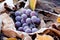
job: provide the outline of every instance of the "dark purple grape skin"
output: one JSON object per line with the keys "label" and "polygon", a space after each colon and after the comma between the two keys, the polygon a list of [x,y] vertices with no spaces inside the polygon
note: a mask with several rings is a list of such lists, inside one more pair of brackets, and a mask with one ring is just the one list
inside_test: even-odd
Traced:
{"label": "dark purple grape skin", "polygon": [[25,26],[23,29],[25,31],[28,27],[29,29],[29,26]]}
{"label": "dark purple grape skin", "polygon": [[38,29],[37,28],[33,28],[32,31],[32,33],[38,31]]}
{"label": "dark purple grape skin", "polygon": [[22,27],[27,26],[29,25],[27,23],[23,23],[22,26]]}
{"label": "dark purple grape skin", "polygon": [[15,24],[15,25],[18,29],[21,25],[21,24],[18,20]]}
{"label": "dark purple grape skin", "polygon": [[34,11],[33,10],[30,14],[31,18],[33,16],[38,16],[38,14]]}
{"label": "dark purple grape skin", "polygon": [[26,10],[26,15],[29,16],[30,16],[31,10],[29,9]]}
{"label": "dark purple grape skin", "polygon": [[21,12],[20,11],[16,11],[15,14],[15,16],[20,16],[21,14]]}
{"label": "dark purple grape skin", "polygon": [[24,18],[24,21],[27,17],[27,15],[26,14],[22,14],[21,16],[23,20]]}
{"label": "dark purple grape skin", "polygon": [[15,20],[17,21],[21,21],[21,17],[20,16],[16,16]]}
{"label": "dark purple grape skin", "polygon": [[19,31],[23,31],[23,27],[19,27],[18,30]]}
{"label": "dark purple grape skin", "polygon": [[37,18],[35,23],[36,25],[40,25],[41,21],[39,18]]}
{"label": "dark purple grape skin", "polygon": [[26,21],[22,19],[21,20],[22,25],[24,23],[26,23]]}
{"label": "dark purple grape skin", "polygon": [[37,18],[36,16],[32,16],[31,19],[32,23],[36,22]]}
{"label": "dark purple grape skin", "polygon": [[26,21],[27,24],[30,24],[31,22],[31,18],[27,18]]}
{"label": "dark purple grape skin", "polygon": [[38,24],[40,21],[40,19],[38,17],[36,21]]}
{"label": "dark purple grape skin", "polygon": [[27,33],[32,33],[31,29],[29,28],[28,28],[24,31]]}

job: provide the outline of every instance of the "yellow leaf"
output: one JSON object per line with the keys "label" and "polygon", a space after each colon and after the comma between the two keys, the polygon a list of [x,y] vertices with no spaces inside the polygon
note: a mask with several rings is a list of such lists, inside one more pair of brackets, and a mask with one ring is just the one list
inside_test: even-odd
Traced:
{"label": "yellow leaf", "polygon": [[37,0],[30,0],[30,8],[33,10],[35,10],[35,8]]}
{"label": "yellow leaf", "polygon": [[60,23],[60,17],[58,17],[57,20],[58,23]]}
{"label": "yellow leaf", "polygon": [[6,40],[18,40],[15,38],[9,38]]}

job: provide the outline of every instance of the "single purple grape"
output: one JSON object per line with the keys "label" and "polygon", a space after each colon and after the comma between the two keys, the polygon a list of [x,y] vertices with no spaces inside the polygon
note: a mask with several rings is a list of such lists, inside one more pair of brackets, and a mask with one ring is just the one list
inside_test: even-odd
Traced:
{"label": "single purple grape", "polygon": [[26,10],[26,15],[29,16],[30,16],[31,10],[29,9]]}
{"label": "single purple grape", "polygon": [[36,22],[37,18],[36,16],[32,16],[31,19],[32,23]]}
{"label": "single purple grape", "polygon": [[26,14],[26,9],[22,8],[21,11],[23,14]]}
{"label": "single purple grape", "polygon": [[28,28],[30,27],[26,26],[23,28],[24,31]]}
{"label": "single purple grape", "polygon": [[37,28],[33,28],[32,31],[33,32],[39,31],[38,30]]}
{"label": "single purple grape", "polygon": [[21,20],[22,25],[24,23],[26,23],[26,21],[22,19]]}
{"label": "single purple grape", "polygon": [[38,18],[37,18],[35,23],[38,24],[40,24],[41,20]]}
{"label": "single purple grape", "polygon": [[20,16],[16,16],[15,20],[17,21],[21,21],[21,17]]}
{"label": "single purple grape", "polygon": [[21,12],[17,11],[15,12],[15,16],[20,16],[21,14]]}
{"label": "single purple grape", "polygon": [[23,27],[19,27],[18,30],[19,31],[23,31]]}
{"label": "single purple grape", "polygon": [[34,11],[33,10],[30,14],[30,16],[37,16],[37,13]]}
{"label": "single purple grape", "polygon": [[27,18],[26,21],[27,24],[30,24],[31,22],[31,18]]}
{"label": "single purple grape", "polygon": [[15,22],[16,27],[20,27],[21,25],[21,23],[17,21],[16,24]]}
{"label": "single purple grape", "polygon": [[27,23],[23,23],[22,27],[27,26],[28,26]]}
{"label": "single purple grape", "polygon": [[27,33],[32,33],[32,30],[29,28],[28,28],[24,31]]}
{"label": "single purple grape", "polygon": [[26,14],[22,14],[21,16],[23,20],[24,18],[24,21],[27,17],[27,15]]}

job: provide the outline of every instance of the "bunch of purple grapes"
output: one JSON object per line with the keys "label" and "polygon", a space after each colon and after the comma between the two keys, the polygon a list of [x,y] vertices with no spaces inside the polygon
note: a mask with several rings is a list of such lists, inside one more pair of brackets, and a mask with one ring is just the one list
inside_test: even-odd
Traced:
{"label": "bunch of purple grapes", "polygon": [[24,8],[20,11],[16,11],[15,14],[16,18],[14,19],[16,20],[15,25],[17,29],[17,30],[22,31],[28,33],[32,33],[38,31],[38,30],[35,25],[40,25],[40,19],[36,16],[38,16],[37,12],[33,11],[29,9],[24,9]]}

